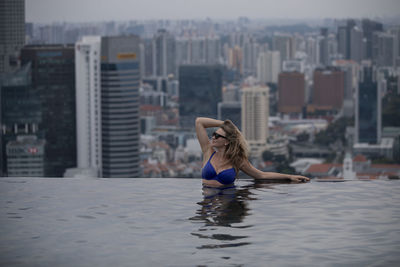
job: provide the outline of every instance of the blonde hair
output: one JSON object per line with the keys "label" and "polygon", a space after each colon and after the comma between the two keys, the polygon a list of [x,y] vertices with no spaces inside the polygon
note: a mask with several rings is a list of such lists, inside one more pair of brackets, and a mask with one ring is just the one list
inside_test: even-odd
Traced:
{"label": "blonde hair", "polygon": [[225,150],[225,154],[224,155],[229,163],[231,164],[238,174],[239,169],[244,162],[244,161],[248,160],[248,147],[247,143],[245,139],[237,127],[236,127],[231,120],[225,120],[223,124],[220,128],[226,133],[226,138],[229,142]]}

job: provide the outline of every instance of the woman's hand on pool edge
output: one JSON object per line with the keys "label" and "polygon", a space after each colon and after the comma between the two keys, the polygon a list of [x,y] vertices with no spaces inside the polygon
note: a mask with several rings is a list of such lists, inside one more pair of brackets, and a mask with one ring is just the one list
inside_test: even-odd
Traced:
{"label": "woman's hand on pool edge", "polygon": [[304,182],[309,182],[310,180],[310,178],[304,176],[298,175],[291,175],[289,178],[291,182],[299,183]]}

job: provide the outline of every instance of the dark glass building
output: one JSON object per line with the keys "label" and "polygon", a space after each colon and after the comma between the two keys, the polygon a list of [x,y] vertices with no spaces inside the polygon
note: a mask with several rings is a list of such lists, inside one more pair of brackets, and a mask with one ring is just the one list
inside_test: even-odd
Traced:
{"label": "dark glass building", "polygon": [[8,174],[7,167],[6,145],[10,142],[16,140],[18,135],[32,135],[41,136],[42,134],[38,127],[42,119],[41,106],[39,96],[33,92],[31,85],[31,68],[30,64],[27,64],[16,72],[4,76],[0,83],[1,93],[1,108],[0,117],[1,127],[0,144],[1,150],[0,173],[2,176]]}
{"label": "dark glass building", "polygon": [[179,67],[179,100],[180,104],[179,109],[181,127],[188,128],[194,127],[194,121],[196,117],[201,116],[216,118],[217,116],[217,112],[218,102],[222,102],[222,80],[223,70],[221,66],[217,65],[185,65]]}
{"label": "dark glass building", "polygon": [[43,136],[42,137],[45,141],[45,168],[44,172],[46,177],[62,177],[66,169],[76,166],[76,127],[75,94],[75,71],[74,46],[52,45],[40,46],[26,46],[21,51],[21,59],[22,65],[30,63],[32,71],[32,93],[40,98],[41,121],[38,127]]}
{"label": "dark glass building", "polygon": [[361,81],[359,84],[357,95],[357,99],[358,103],[357,107],[356,130],[356,143],[363,143],[376,144],[380,142],[379,137],[380,130],[381,112],[379,103],[380,99],[380,95],[378,91],[378,87],[376,82],[373,76],[374,72],[373,68],[369,67],[364,67]]}
{"label": "dark glass building", "polygon": [[139,48],[140,39],[136,36],[125,36],[121,37],[103,37],[101,43],[101,99],[102,141],[102,170],[103,177],[114,178],[131,178],[140,176],[139,141],[140,128],[139,107],[139,85],[140,81]]}

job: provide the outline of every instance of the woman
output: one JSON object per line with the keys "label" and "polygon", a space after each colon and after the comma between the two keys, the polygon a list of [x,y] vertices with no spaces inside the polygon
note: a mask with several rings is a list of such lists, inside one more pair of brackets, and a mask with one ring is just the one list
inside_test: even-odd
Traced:
{"label": "woman", "polygon": [[[246,141],[235,125],[229,120],[222,121],[209,118],[200,117],[196,119],[196,132],[203,154],[203,167],[202,172],[203,184],[207,186],[218,187],[229,185],[233,183],[240,169],[248,175],[256,179],[277,180],[288,180],[294,182],[308,182],[309,178],[297,175],[291,175],[269,172],[264,172],[259,170],[252,166],[248,159]],[[209,140],[206,129],[211,127],[219,127],[213,134],[211,140]]]}

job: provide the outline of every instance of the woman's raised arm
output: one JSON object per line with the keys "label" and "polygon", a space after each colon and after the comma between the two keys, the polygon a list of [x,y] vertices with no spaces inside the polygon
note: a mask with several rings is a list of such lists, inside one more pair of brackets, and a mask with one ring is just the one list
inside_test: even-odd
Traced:
{"label": "woman's raised arm", "polygon": [[209,139],[207,133],[205,129],[207,128],[214,127],[220,127],[223,123],[223,121],[209,118],[202,117],[198,117],[195,122],[196,133],[203,153],[205,153],[209,148]]}
{"label": "woman's raised arm", "polygon": [[308,182],[310,179],[306,177],[298,175],[294,175],[284,174],[272,172],[265,172],[261,171],[256,168],[247,160],[247,161],[243,163],[240,169],[245,173],[255,179],[266,180],[288,180],[292,182]]}

